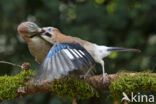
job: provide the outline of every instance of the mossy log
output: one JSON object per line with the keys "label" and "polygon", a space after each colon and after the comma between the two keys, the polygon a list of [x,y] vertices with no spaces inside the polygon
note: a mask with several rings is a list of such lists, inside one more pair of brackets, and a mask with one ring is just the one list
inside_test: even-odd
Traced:
{"label": "mossy log", "polygon": [[42,85],[35,85],[29,82],[33,74],[34,73],[30,70],[25,70],[14,76],[1,76],[0,79],[0,100],[4,100],[13,99],[19,96],[25,96],[30,94],[34,94],[40,92],[49,92],[54,93],[60,96],[78,97],[79,98],[84,99],[95,96],[100,96],[98,93],[99,89],[101,91],[107,91],[109,90],[112,96],[113,95],[116,99],[118,94],[118,97],[123,91],[127,93],[127,94],[133,91],[134,92],[139,90],[140,91],[150,91],[148,90],[155,92],[156,90],[156,73],[146,72],[133,73],[127,72],[123,72],[115,74],[110,74],[106,76],[108,80],[102,80],[101,75],[97,75],[88,77],[85,79],[79,79],[72,77],[68,77],[53,81],[54,82],[49,82],[45,83]]}

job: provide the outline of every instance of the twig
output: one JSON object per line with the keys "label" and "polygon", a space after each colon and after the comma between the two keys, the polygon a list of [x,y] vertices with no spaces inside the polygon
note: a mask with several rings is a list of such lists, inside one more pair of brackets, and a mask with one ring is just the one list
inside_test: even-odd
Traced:
{"label": "twig", "polygon": [[10,62],[4,61],[0,61],[0,63],[5,64],[11,65],[17,67],[21,68],[21,65],[18,65]]}

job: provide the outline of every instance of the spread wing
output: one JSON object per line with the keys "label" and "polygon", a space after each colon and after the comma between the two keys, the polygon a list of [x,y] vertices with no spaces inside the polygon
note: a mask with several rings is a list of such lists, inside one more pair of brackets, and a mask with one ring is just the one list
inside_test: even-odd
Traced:
{"label": "spread wing", "polygon": [[42,63],[40,68],[37,74],[37,79],[40,80],[46,80],[51,81],[55,79],[59,79],[62,76],[68,75],[68,73],[74,70],[87,69],[88,69],[94,66],[95,63],[93,58],[91,56],[82,46],[78,44],[66,43],[58,43],[54,45],[50,50],[43,63]]}

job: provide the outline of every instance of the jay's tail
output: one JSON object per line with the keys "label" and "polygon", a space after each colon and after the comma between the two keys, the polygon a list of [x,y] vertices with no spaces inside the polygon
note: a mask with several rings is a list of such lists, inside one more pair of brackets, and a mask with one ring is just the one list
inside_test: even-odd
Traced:
{"label": "jay's tail", "polygon": [[110,47],[106,50],[108,51],[112,52],[111,51],[124,52],[141,52],[141,50],[137,49],[128,48],[116,47]]}

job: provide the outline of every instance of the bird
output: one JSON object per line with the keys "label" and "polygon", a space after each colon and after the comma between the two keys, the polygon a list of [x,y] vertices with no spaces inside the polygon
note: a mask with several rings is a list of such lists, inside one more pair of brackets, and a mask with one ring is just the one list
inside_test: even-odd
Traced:
{"label": "bird", "polygon": [[88,74],[95,65],[95,63],[97,63],[101,64],[102,70],[102,79],[105,79],[107,74],[105,71],[104,62],[103,58],[104,58],[109,55],[114,51],[123,51],[128,52],[126,51],[133,52],[140,52],[140,50],[139,49],[135,49],[118,47],[109,47],[104,45],[100,45],[81,39],[77,37],[73,37],[69,35],[63,34],[58,28],[52,27],[40,27],[36,24],[32,22],[28,22],[26,21],[18,25],[17,30],[21,37],[25,40],[28,45],[29,50],[32,55],[35,59],[40,65],[40,67],[35,78],[36,81],[53,81],[53,80],[61,78],[61,77],[69,75],[69,73],[75,71],[80,70],[82,71],[87,69],[86,75]]}
{"label": "bird", "polygon": [[49,51],[45,59],[42,64],[40,69],[40,73],[38,78],[41,79],[46,79],[50,81],[53,81],[54,79],[58,79],[64,76],[68,75],[68,73],[74,70],[86,69],[91,70],[95,65],[95,63],[97,63],[101,64],[102,70],[102,77],[103,81],[109,80],[104,76],[107,76],[107,73],[105,72],[104,61],[103,59],[109,55],[114,51],[123,52],[140,52],[140,50],[138,49],[129,48],[115,47],[110,47],[103,45],[99,45],[95,43],[92,43],[88,41],[81,39],[77,37],[72,37],[71,35],[67,35],[63,33],[57,28],[49,26],[50,27],[42,27],[40,30],[44,31],[39,34],[39,35],[44,39],[50,43],[54,45],[53,46]]}
{"label": "bird", "polygon": [[41,36],[36,34],[40,34],[41,30],[38,25],[33,22],[25,21],[27,22],[23,22],[18,25],[17,30],[19,35],[24,39],[28,46],[30,52],[35,59],[35,61],[39,64],[41,64],[44,60],[48,52],[52,46],[52,44],[51,44],[43,39],[44,38],[39,37]]}
{"label": "bird", "polygon": [[[45,31],[39,27],[36,23],[27,21],[25,22],[20,23],[17,27],[18,34],[22,37],[27,44],[28,46],[28,48],[31,54],[35,59],[35,60],[39,65],[43,66],[42,63],[44,63],[44,59],[45,60],[47,55],[49,51],[53,45],[54,44],[52,44],[43,38],[42,38],[40,34]],[[35,79],[32,80],[32,82],[39,82],[39,83],[41,82],[36,80],[39,78],[42,79],[38,76],[41,76],[41,74],[45,75],[43,76],[51,77],[49,76],[56,78],[57,74],[59,71],[58,69],[58,72],[54,72],[51,74],[47,73],[46,70],[46,68],[43,69],[45,69],[44,72],[39,70],[39,71],[36,72],[38,73],[42,73],[36,75]],[[79,75],[86,73],[87,71],[85,70],[83,71],[77,71],[76,74],[81,74]],[[45,80],[50,78],[42,78],[43,81],[43,79]],[[75,67],[74,65],[71,67]],[[76,69],[79,67],[77,66],[78,67],[74,69]],[[48,74],[46,75],[45,73],[46,73]],[[54,73],[54,77],[53,75]],[[60,73],[59,74],[60,76]]]}

